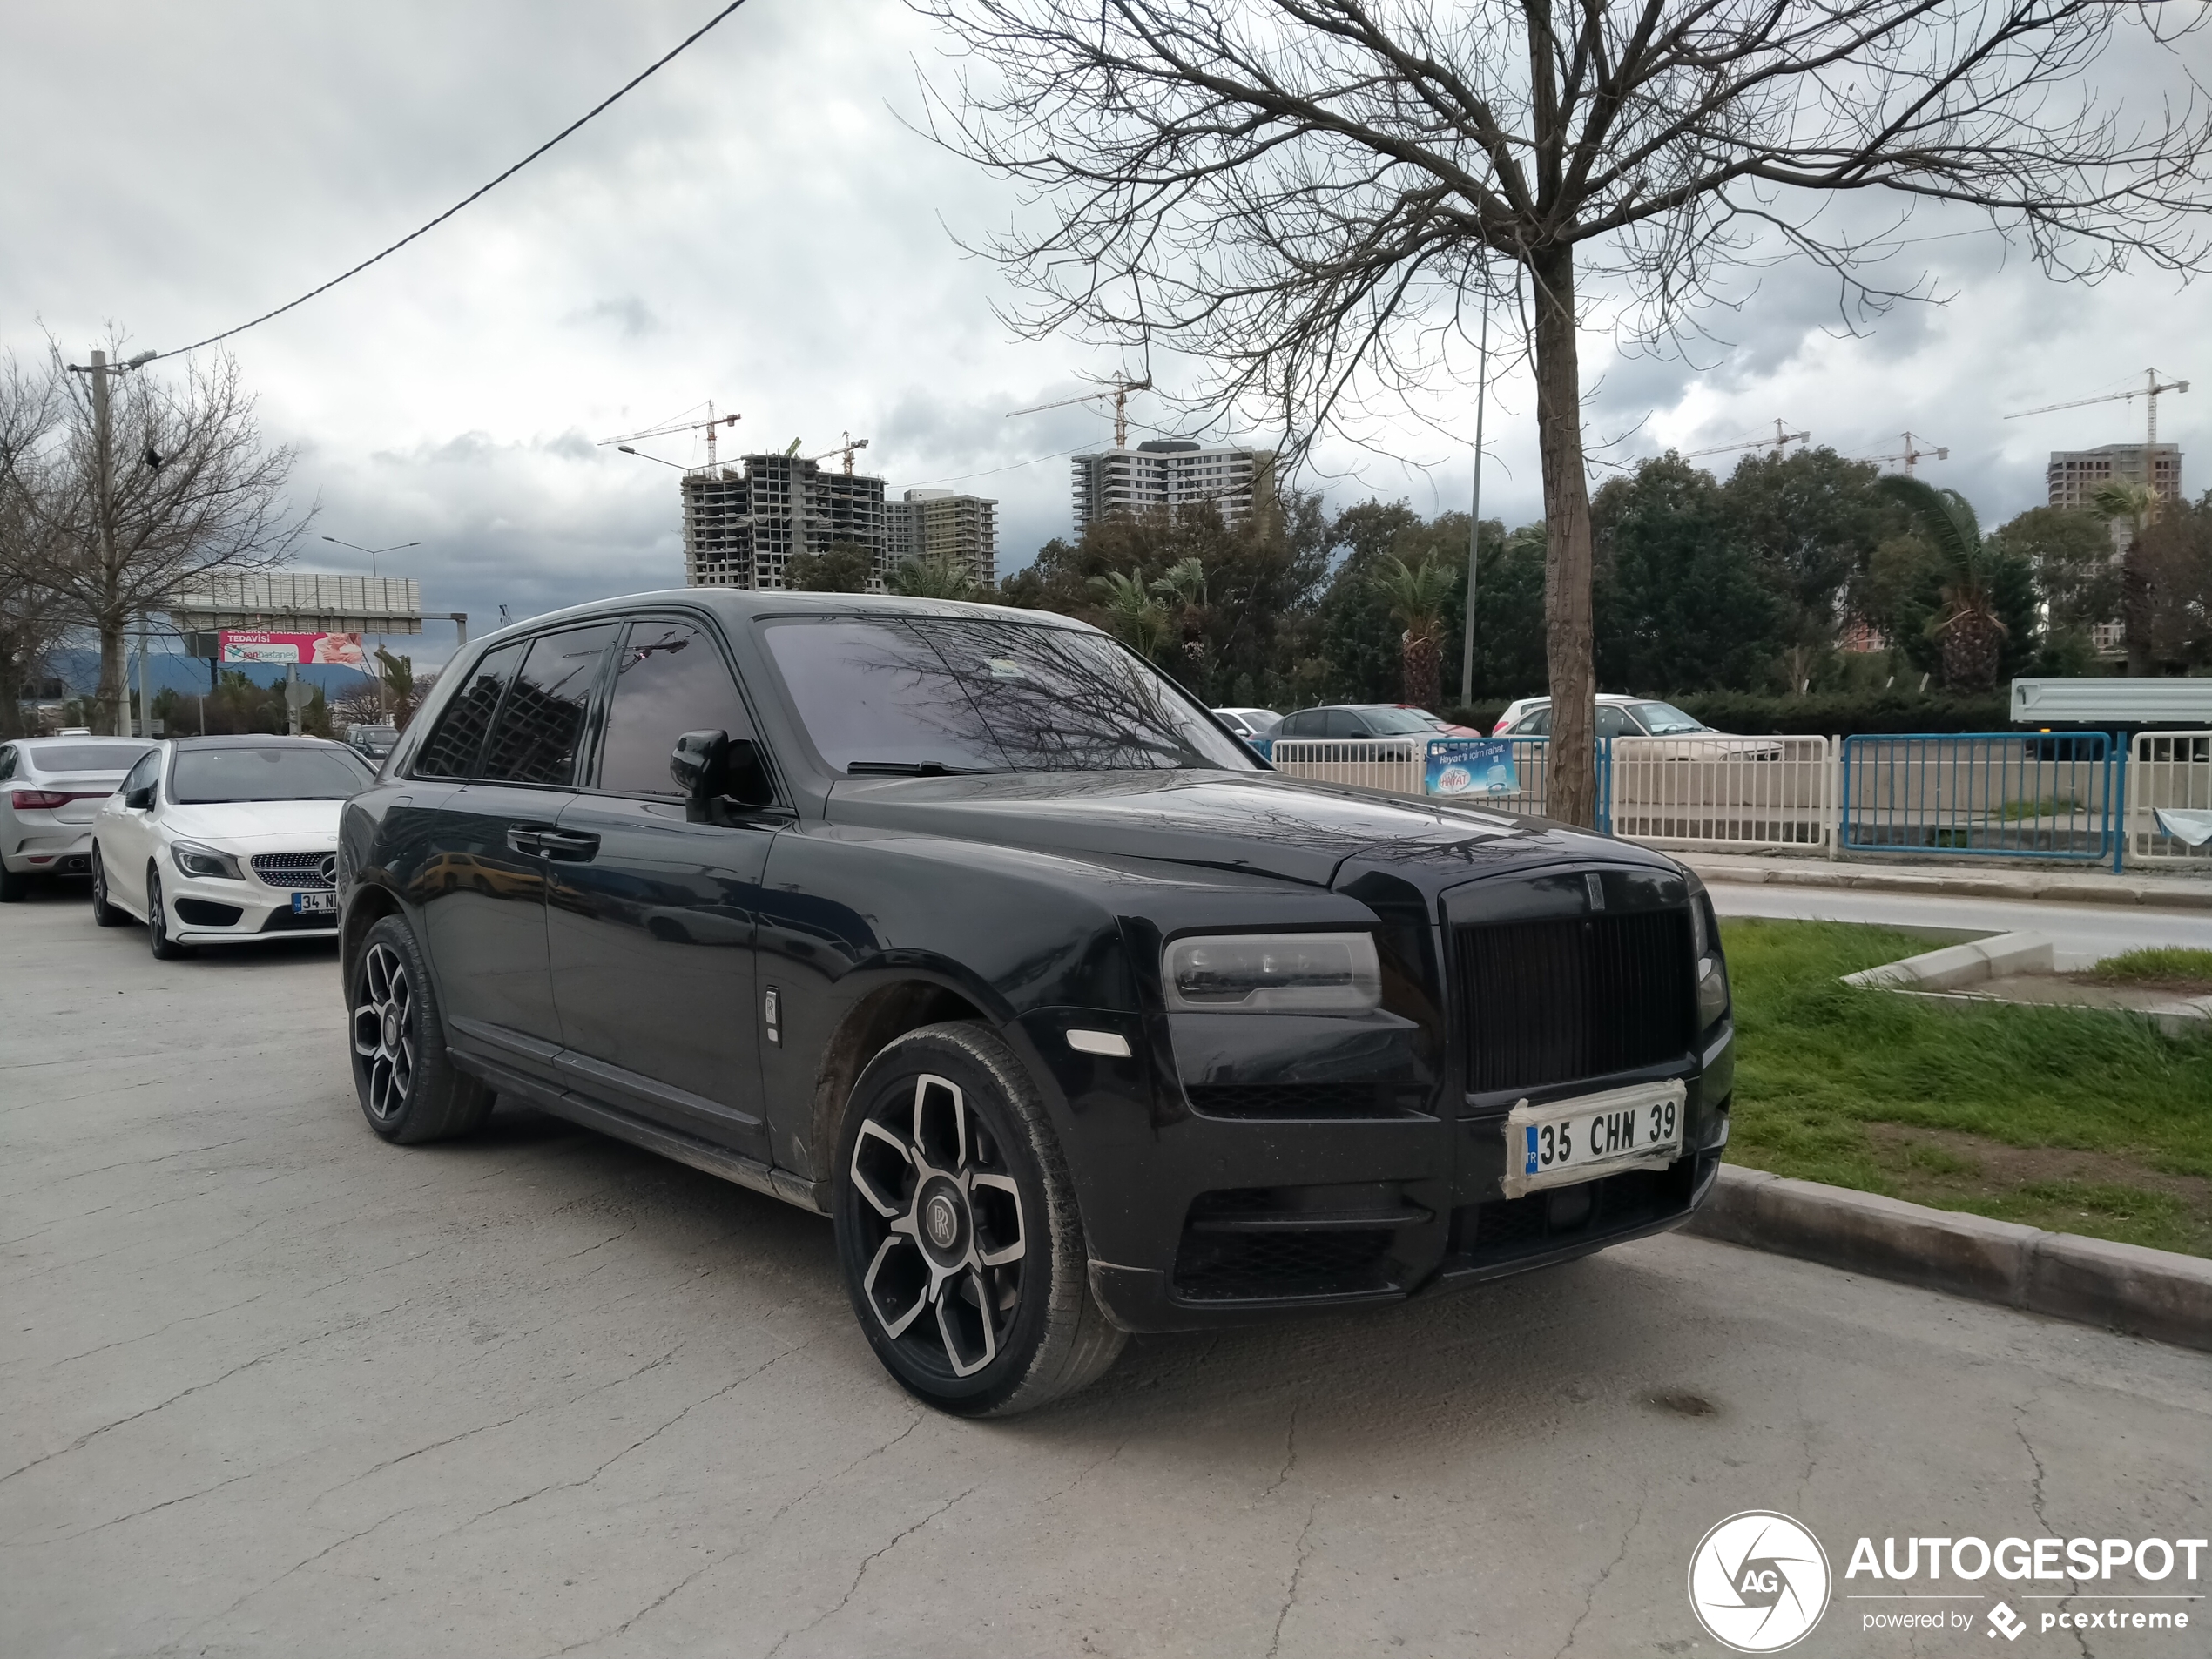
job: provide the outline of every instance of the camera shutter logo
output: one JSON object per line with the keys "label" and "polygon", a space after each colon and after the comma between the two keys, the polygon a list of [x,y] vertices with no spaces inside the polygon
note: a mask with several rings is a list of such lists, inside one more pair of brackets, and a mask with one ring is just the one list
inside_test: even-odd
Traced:
{"label": "camera shutter logo", "polygon": [[1794,1645],[1816,1628],[1830,1600],[1832,1577],[1824,1551],[1811,1533],[1795,1520],[1773,1512],[1746,1511],[1728,1518],[1710,1529],[1693,1553],[1688,1577],[1689,1598],[1698,1621],[1715,1640],[1737,1652],[1760,1654],[1778,1652]]}

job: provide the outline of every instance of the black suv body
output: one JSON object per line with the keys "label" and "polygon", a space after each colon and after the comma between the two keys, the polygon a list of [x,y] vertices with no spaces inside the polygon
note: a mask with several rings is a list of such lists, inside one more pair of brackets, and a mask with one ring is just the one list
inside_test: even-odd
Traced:
{"label": "black suv body", "polygon": [[364,1110],[387,1139],[422,1140],[469,1129],[504,1094],[834,1217],[849,1290],[872,1344],[903,1385],[947,1410],[1015,1411],[1079,1385],[1110,1361],[1122,1332],[1186,1329],[1446,1289],[1557,1262],[1680,1224],[1709,1190],[1726,1136],[1733,1035],[1717,934],[1696,879],[1661,854],[1548,822],[1297,781],[1269,770],[1191,699],[1092,628],[1043,612],[854,596],[688,590],[581,607],[491,636],[458,658],[341,827],[343,965]]}

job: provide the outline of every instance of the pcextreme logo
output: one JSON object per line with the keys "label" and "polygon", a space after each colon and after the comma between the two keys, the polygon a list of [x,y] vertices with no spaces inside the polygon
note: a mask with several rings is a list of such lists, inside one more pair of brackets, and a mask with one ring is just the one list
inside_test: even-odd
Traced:
{"label": "pcextreme logo", "polygon": [[1811,1531],[1792,1518],[1770,1511],[1745,1511],[1725,1519],[1704,1534],[1693,1554],[1688,1578],[1689,1599],[1699,1622],[1716,1641],[1739,1653],[1777,1653],[1795,1645],[1815,1628],[1828,1606],[1831,1586],[1831,1569],[1824,1549]]}

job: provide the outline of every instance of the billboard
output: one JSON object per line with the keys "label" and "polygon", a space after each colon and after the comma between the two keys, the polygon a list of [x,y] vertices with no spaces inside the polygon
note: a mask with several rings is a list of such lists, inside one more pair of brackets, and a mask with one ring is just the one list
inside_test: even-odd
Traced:
{"label": "billboard", "polygon": [[1425,789],[1428,794],[1445,796],[1480,796],[1512,794],[1518,789],[1512,741],[1505,738],[1431,738],[1426,745]]}
{"label": "billboard", "polygon": [[367,665],[361,634],[355,632],[301,633],[226,629],[219,631],[219,661],[225,664],[332,664],[366,670]]}

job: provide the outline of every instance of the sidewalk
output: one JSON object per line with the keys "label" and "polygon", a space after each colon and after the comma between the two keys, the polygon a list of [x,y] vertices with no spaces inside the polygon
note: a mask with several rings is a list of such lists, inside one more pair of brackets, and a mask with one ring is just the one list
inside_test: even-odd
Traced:
{"label": "sidewalk", "polygon": [[1866,862],[1688,852],[1673,854],[1708,881],[1837,889],[1856,889],[2008,900],[2134,906],[2167,909],[2212,910],[2212,876],[2148,874],[2133,871],[2119,875],[2078,868],[2026,868],[2016,866],[1966,867],[1958,864]]}

